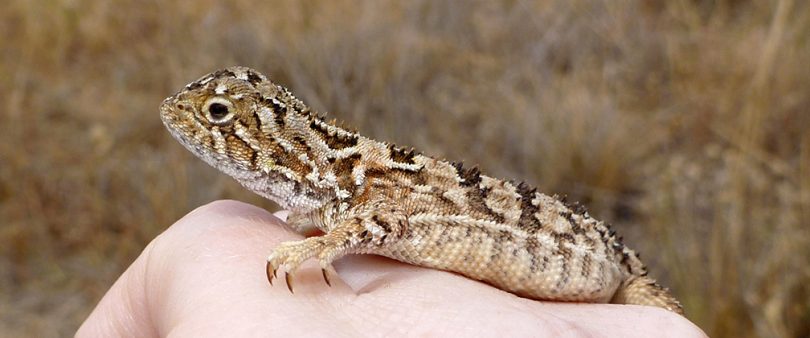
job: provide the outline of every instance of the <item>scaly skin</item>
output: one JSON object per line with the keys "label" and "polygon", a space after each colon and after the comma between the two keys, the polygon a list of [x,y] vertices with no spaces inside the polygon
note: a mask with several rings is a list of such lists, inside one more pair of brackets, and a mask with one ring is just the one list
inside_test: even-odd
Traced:
{"label": "scaly skin", "polygon": [[195,155],[237,180],[247,188],[291,211],[288,223],[302,233],[317,228],[325,234],[300,241],[281,243],[268,258],[267,275],[271,283],[279,269],[286,271],[288,287],[292,290],[292,275],[302,261],[315,257],[324,270],[335,260],[346,254],[367,253],[385,256],[415,265],[456,272],[524,297],[541,300],[636,304],[657,306],[682,314],[682,307],[669,292],[647,276],[645,268],[635,252],[626,247],[605,224],[592,218],[583,208],[540,193],[523,183],[500,180],[481,174],[477,168],[465,168],[460,164],[434,158],[368,138],[326,122],[283,87],[272,82],[256,71],[243,67],[231,67],[206,75],[165,100],[160,108],[161,118],[172,135]]}

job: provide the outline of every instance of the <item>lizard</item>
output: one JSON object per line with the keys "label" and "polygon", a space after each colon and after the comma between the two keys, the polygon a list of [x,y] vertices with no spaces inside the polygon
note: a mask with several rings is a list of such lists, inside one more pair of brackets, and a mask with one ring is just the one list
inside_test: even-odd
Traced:
{"label": "lizard", "polygon": [[291,211],[286,222],[298,233],[319,235],[279,244],[267,258],[266,275],[270,285],[283,269],[288,289],[293,292],[293,276],[300,263],[315,258],[321,266],[324,280],[331,286],[327,271],[333,261],[348,254],[376,254],[414,265],[454,272],[525,298],[552,301],[630,304],[656,306],[683,315],[683,308],[670,292],[651,278],[637,253],[626,246],[609,225],[590,216],[582,205],[544,194],[526,183],[489,177],[476,168],[419,153],[415,150],[368,138],[324,118],[282,86],[255,70],[237,65],[212,72],[189,84],[163,101],[159,108],[161,120],[172,136],[193,154],[234,179],[248,189]]}

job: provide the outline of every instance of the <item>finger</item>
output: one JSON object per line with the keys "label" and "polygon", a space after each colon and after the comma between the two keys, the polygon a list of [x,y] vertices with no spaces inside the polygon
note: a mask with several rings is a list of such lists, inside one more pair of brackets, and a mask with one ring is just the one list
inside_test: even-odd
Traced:
{"label": "finger", "polygon": [[132,291],[143,290],[144,280],[145,260],[149,255],[152,246],[148,246],[144,251],[114,284],[80,327],[76,334],[77,337],[118,337],[129,336],[146,337],[155,335],[155,328],[142,294]]}

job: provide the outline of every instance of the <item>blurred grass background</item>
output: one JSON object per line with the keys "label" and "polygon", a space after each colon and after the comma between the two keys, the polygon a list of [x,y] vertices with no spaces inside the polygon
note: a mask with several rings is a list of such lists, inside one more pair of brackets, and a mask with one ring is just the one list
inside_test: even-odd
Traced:
{"label": "blurred grass background", "polygon": [[630,246],[640,251],[651,271],[683,301],[689,318],[714,337],[806,337],[810,335],[810,38],[810,4],[789,0],[559,1],[248,1],[216,2],[9,0],[0,9],[0,286],[0,336],[70,336],[115,279],[155,235],[193,208],[217,198],[235,198],[273,210],[276,206],[248,192],[192,156],[170,138],[159,121],[157,107],[161,100],[205,73],[229,65],[253,66],[289,88],[313,107],[354,126],[368,136],[418,147],[427,153],[479,164],[487,173],[504,178],[522,178],[543,190],[584,202],[595,216],[612,222]]}

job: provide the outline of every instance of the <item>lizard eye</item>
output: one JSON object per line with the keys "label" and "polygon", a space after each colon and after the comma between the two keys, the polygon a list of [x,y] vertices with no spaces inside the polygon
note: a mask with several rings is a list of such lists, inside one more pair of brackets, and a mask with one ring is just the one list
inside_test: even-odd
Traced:
{"label": "lizard eye", "polygon": [[228,100],[221,97],[214,97],[207,100],[203,106],[203,112],[205,116],[212,124],[219,125],[225,125],[230,123],[234,116],[234,105]]}

